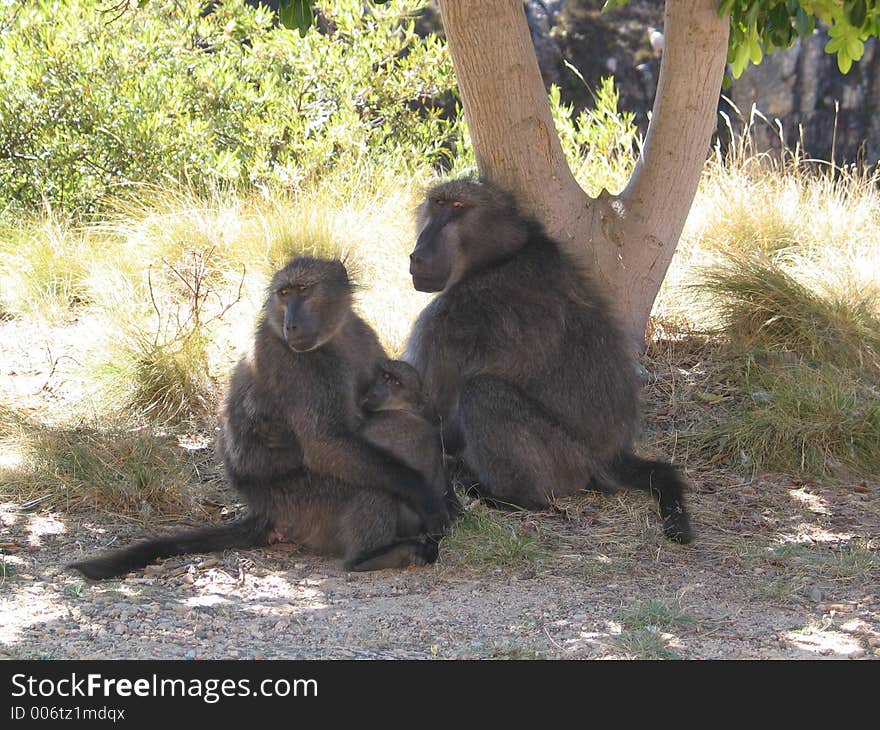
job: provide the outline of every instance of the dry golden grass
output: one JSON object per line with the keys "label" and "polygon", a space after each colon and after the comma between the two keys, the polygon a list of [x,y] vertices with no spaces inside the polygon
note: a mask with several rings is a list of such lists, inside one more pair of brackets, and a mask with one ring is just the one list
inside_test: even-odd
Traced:
{"label": "dry golden grass", "polygon": [[159,434],[147,426],[135,427],[118,424],[83,424],[67,427],[50,426],[29,419],[5,407],[0,412],[0,432],[4,458],[0,466],[0,499],[28,508],[37,506],[67,509],[86,508],[133,517],[149,518],[157,514],[183,514],[191,508],[185,487],[191,475],[182,451],[173,436]]}

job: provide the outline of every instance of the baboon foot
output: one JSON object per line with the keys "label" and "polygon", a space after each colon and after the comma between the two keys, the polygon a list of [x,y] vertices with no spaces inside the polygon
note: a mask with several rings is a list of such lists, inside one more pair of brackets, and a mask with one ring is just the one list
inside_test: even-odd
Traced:
{"label": "baboon foot", "polygon": [[425,540],[406,540],[397,542],[357,557],[352,560],[346,561],[345,568],[353,572],[363,572],[376,570],[405,568],[411,565],[426,565],[436,562],[439,552],[438,541],[429,538]]}

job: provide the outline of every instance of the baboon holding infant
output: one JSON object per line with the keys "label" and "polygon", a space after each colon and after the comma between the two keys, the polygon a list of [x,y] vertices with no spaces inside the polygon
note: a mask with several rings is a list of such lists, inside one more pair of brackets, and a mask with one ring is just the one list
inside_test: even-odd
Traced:
{"label": "baboon holding infant", "polygon": [[636,362],[599,289],[543,230],[539,223],[520,214],[511,195],[488,182],[460,179],[431,188],[418,211],[419,240],[410,258],[410,270],[416,290],[439,293],[421,313],[411,335],[404,358],[416,367],[443,423],[446,450],[461,457],[485,498],[498,504],[538,509],[547,507],[554,497],[569,495],[586,488],[605,489],[627,486],[645,490],[657,498],[667,538],[685,544],[693,535],[683,501],[684,485],[671,463],[641,459],[632,453],[638,420]]}
{"label": "baboon holding infant", "polygon": [[373,445],[360,433],[364,418],[359,404],[387,358],[373,330],[352,311],[352,285],[342,262],[299,257],[274,275],[250,353],[235,367],[223,407],[220,445],[227,478],[249,505],[247,515],[228,524],[196,529],[150,540],[71,565],[88,577],[99,579],[125,574],[158,558],[193,552],[262,545],[286,539],[316,553],[343,557],[347,570],[372,570],[435,562],[438,544],[430,535],[440,534],[448,521],[447,507],[433,471],[427,478],[388,450]]}

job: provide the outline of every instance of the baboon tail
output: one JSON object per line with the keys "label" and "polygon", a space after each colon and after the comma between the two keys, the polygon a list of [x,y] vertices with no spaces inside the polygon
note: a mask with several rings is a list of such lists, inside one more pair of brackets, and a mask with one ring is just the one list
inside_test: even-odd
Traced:
{"label": "baboon tail", "polygon": [[609,470],[614,479],[624,485],[649,492],[658,500],[660,512],[664,522],[664,534],[671,540],[684,544],[691,542],[694,536],[684,502],[685,483],[674,466],[664,461],[643,459],[631,453],[627,452],[618,456],[610,466]]}
{"label": "baboon tail", "polygon": [[207,526],[137,543],[129,547],[115,550],[91,559],[72,563],[66,566],[77,570],[87,577],[96,580],[119,576],[144,567],[155,559],[196,552],[210,552],[230,548],[241,548],[268,544],[267,538],[269,527],[265,519],[249,513],[243,518],[217,526]]}

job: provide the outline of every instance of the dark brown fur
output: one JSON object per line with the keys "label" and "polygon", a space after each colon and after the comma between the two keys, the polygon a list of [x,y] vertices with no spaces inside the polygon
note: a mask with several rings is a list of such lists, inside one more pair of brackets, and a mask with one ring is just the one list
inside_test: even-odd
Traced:
{"label": "dark brown fur", "polygon": [[583,489],[624,485],[643,489],[657,497],[667,537],[680,542],[690,542],[692,534],[683,499],[684,484],[670,463],[642,460],[632,452],[638,424],[636,363],[605,299],[586,273],[580,270],[535,221],[520,215],[511,195],[489,182],[459,179],[433,188],[418,211],[419,238],[409,267],[417,290],[441,292],[422,312],[411,335],[405,358],[416,367],[446,426],[445,443],[450,452],[460,454],[484,497],[496,503],[536,509],[547,507],[554,497],[569,495]]}
{"label": "dark brown fur", "polygon": [[450,513],[457,514],[461,509],[445,471],[439,423],[435,410],[422,389],[420,379],[415,369],[407,363],[395,360],[387,360],[379,365],[377,373],[361,404],[367,416],[360,433],[364,439],[395,457],[421,474],[432,487],[436,495],[445,499]]}
{"label": "dark brown fur", "polygon": [[[352,570],[367,570],[427,563],[436,559],[437,543],[420,536],[441,531],[449,518],[443,502],[419,473],[363,439],[358,433],[363,423],[359,403],[385,354],[373,330],[351,310],[352,289],[345,267],[338,261],[302,258],[294,260],[274,275],[252,349],[235,367],[223,407],[221,447],[227,478],[248,503],[249,515],[231,524],[170,535],[72,565],[91,578],[106,578],[138,568],[156,558],[196,551],[265,544],[278,540],[292,541],[316,553],[343,557],[345,566]],[[401,504],[417,517],[400,525]]]}

